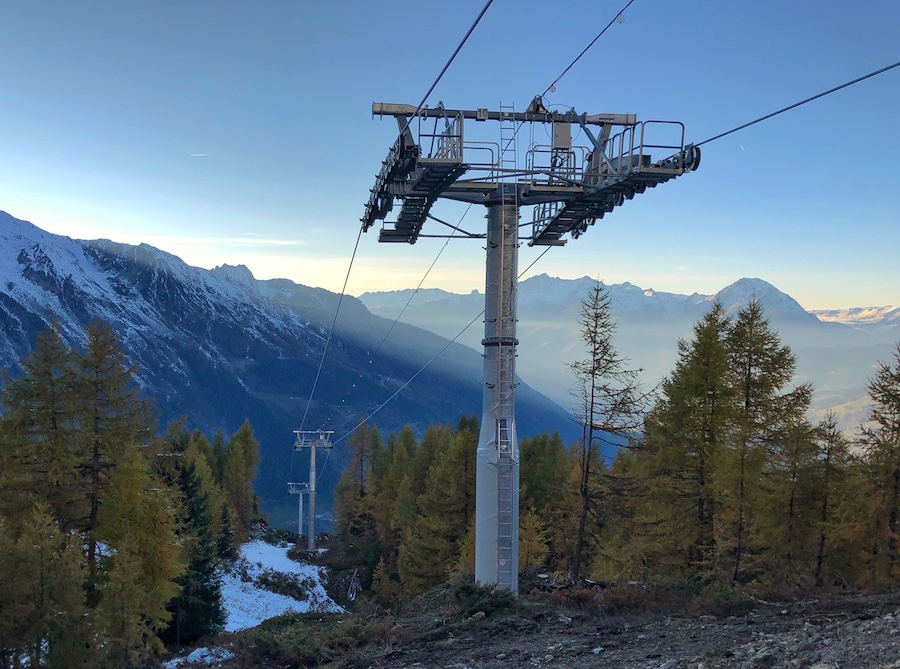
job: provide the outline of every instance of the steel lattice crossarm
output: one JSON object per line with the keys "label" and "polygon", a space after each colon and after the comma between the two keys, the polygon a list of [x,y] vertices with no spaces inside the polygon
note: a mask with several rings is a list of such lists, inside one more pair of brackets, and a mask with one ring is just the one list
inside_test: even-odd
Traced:
{"label": "steel lattice crossarm", "polygon": [[[373,116],[395,116],[401,131],[378,175],[361,221],[365,232],[379,219],[383,222],[378,241],[415,243],[435,201],[440,197],[476,204],[496,202],[502,184],[515,183],[514,200],[518,206],[534,206],[530,236],[526,237],[530,245],[564,245],[563,235],[578,237],[597,220],[636,195],[699,167],[700,147],[684,144],[684,126],[677,121],[638,121],[633,114],[584,114],[548,111],[537,96],[525,111],[451,110],[439,107],[418,110],[412,105],[373,103]],[[510,148],[494,142],[472,141],[463,136],[465,120],[541,124],[553,127],[549,145],[532,144],[528,149],[524,167],[512,173],[503,167],[502,155]],[[586,147],[572,144],[573,126],[591,142]],[[395,222],[386,220],[398,198],[403,203]],[[653,161],[650,151],[661,152],[667,157]]]}

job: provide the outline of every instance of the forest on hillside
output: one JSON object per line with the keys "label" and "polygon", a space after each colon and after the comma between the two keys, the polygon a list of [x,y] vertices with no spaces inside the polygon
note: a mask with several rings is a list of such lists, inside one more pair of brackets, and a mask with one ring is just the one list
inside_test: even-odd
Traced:
{"label": "forest on hillside", "polygon": [[248,422],[228,438],[219,431],[211,441],[199,432],[189,432],[184,420],[169,426],[162,435],[156,435],[152,404],[138,395],[134,374],[111,328],[96,323],[88,329],[84,350],[69,350],[54,327],[41,335],[34,351],[20,363],[24,374],[4,377],[0,400],[0,667],[141,667],[169,644],[185,644],[220,631],[224,622],[219,571],[259,516],[258,501],[251,485],[259,459],[259,445]]}
{"label": "forest on hillside", "polygon": [[[557,434],[534,435],[520,440],[520,573],[545,574],[570,582],[632,582],[672,588],[687,597],[702,591],[724,599],[737,595],[793,597],[813,591],[876,590],[900,586],[900,347],[869,381],[870,420],[851,435],[843,434],[832,416],[813,424],[808,417],[813,387],[794,384],[795,356],[772,329],[756,301],[729,318],[718,304],[695,325],[692,338],[679,342],[678,363],[657,389],[643,389],[630,362],[616,351],[608,297],[599,284],[583,303],[580,322],[586,357],[572,364],[575,414],[583,427],[582,437],[569,445]],[[210,439],[179,421],[157,434],[152,405],[138,394],[134,373],[109,326],[91,325],[83,350],[69,350],[54,327],[42,335],[17,376],[4,375],[0,396],[0,610],[0,667],[141,667],[165,649],[217,634],[223,623],[219,573],[260,513],[251,483],[259,461],[259,445],[248,422],[229,437],[220,431]],[[335,490],[335,559],[355,568],[368,598],[391,607],[456,578],[472,584],[474,567],[475,464],[479,418],[464,414],[455,425],[431,425],[419,439],[410,427],[386,435],[363,421],[346,439],[350,460]]]}
{"label": "forest on hillside", "polygon": [[[694,326],[692,338],[678,342],[678,363],[655,391],[643,391],[628,360],[616,353],[608,296],[599,285],[584,302],[580,321],[587,357],[573,364],[576,412],[583,427],[583,438],[568,445],[555,433],[521,439],[520,570],[614,582],[628,581],[751,594],[794,596],[817,588],[874,589],[900,586],[900,345],[893,361],[883,362],[869,384],[870,420],[851,436],[841,432],[833,415],[814,425],[807,416],[813,389],[809,384],[793,385],[795,357],[771,328],[758,301],[729,318],[718,304]],[[477,417],[462,416],[457,425],[432,425],[419,441],[409,429],[383,437],[377,428],[362,423],[348,441],[352,459],[338,483],[335,505],[338,535],[349,562],[364,565],[363,584],[378,603],[392,605],[460,575],[470,578],[474,571],[475,461],[479,428]],[[618,446],[614,459],[602,457],[611,444]]]}

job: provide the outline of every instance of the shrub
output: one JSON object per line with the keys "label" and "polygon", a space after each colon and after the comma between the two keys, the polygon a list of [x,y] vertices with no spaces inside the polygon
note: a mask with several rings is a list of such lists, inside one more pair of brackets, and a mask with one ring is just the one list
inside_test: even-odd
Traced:
{"label": "shrub", "polygon": [[483,585],[459,578],[453,581],[442,592],[444,603],[455,606],[463,616],[469,617],[479,612],[488,615],[495,612],[504,611],[513,611],[516,607],[516,600],[510,591],[493,586]]}
{"label": "shrub", "polygon": [[299,575],[268,570],[265,570],[255,578],[255,584],[260,588],[301,601],[309,599],[310,593],[315,587],[315,582],[312,578]]}
{"label": "shrub", "polygon": [[288,614],[265,621],[259,627],[239,632],[235,649],[241,666],[274,666],[313,667],[325,663],[351,650],[361,647],[375,639],[375,631],[372,623],[365,623],[350,615],[307,613],[303,614]]}

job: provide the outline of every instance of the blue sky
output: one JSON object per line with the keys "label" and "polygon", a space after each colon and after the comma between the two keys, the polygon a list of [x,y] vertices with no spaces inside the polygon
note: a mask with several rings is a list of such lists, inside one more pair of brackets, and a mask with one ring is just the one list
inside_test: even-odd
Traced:
{"label": "blue sky", "polygon": [[[300,283],[341,290],[368,191],[397,130],[393,119],[371,119],[372,101],[417,104],[483,5],[483,0],[458,0],[454,3],[165,0],[1,1],[0,16],[0,208],[58,234],[153,244],[201,267],[243,263],[259,278],[288,277]],[[627,281],[660,291],[713,293],[745,275],[767,279],[811,309],[900,304],[900,191],[896,161],[900,143],[900,73],[899,68],[706,146],[701,169],[636,198],[562,248],[553,248],[531,271],[565,277],[598,276],[608,283]],[[639,119],[680,120],[690,141],[697,141],[899,60],[900,2],[881,1],[780,0],[637,0],[544,100],[550,108],[635,113]],[[427,103],[467,109],[513,104],[520,109],[547,87],[626,2],[496,0]],[[375,229],[363,236],[347,289],[351,293],[416,286],[444,242],[424,239],[414,246],[378,244]],[[463,292],[484,287],[483,251],[478,241],[453,240],[424,285]],[[463,214],[459,205],[438,203],[432,213],[455,222]],[[473,207],[462,226],[483,230],[483,211]],[[540,251],[523,246],[519,265],[524,268]]]}

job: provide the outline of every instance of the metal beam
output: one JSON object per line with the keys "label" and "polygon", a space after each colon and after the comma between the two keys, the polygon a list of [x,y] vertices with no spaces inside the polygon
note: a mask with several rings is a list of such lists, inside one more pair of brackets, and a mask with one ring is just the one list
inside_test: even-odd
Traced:
{"label": "metal beam", "polygon": [[478,121],[494,120],[492,121],[509,120],[520,122],[555,123],[577,123],[583,125],[608,125],[633,126],[637,124],[636,114],[579,114],[573,111],[563,112],[550,111],[542,112],[508,112],[490,111],[486,109],[466,110],[454,110],[439,108],[431,108],[417,109],[414,105],[374,102],[372,108],[373,116],[388,116],[409,118],[413,117],[426,118],[441,118],[457,116]]}

